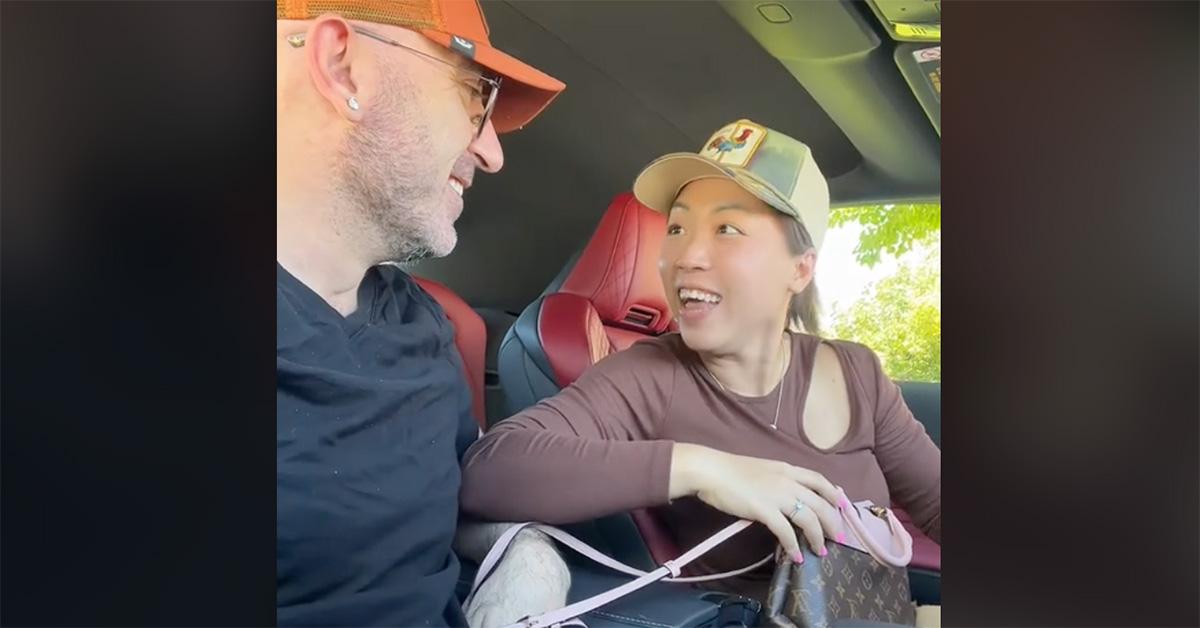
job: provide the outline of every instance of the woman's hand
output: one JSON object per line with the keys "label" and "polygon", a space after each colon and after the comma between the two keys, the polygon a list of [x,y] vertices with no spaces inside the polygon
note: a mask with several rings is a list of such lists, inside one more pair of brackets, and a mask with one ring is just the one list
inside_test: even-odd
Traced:
{"label": "woman's hand", "polygon": [[[837,489],[819,473],[777,461],[732,454],[693,444],[676,443],[673,450],[670,483],[670,499],[694,495],[706,503],[730,515],[763,523],[777,537],[784,550],[797,562],[803,561],[794,526],[802,531],[810,547],[819,555],[825,555],[825,537],[844,541],[844,532],[837,506]],[[804,506],[797,510],[797,504]]]}

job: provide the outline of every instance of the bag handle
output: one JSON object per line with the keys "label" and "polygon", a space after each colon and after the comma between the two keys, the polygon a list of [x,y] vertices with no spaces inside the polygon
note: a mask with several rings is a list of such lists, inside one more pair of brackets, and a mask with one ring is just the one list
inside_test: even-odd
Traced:
{"label": "bag handle", "polygon": [[[867,552],[878,562],[895,567],[906,567],[912,560],[912,537],[895,515],[892,509],[879,507],[868,501],[851,504],[843,490],[839,487],[839,511],[851,534],[858,542],[850,545]],[[875,517],[886,521],[888,532],[872,531],[866,522],[868,517]]]}

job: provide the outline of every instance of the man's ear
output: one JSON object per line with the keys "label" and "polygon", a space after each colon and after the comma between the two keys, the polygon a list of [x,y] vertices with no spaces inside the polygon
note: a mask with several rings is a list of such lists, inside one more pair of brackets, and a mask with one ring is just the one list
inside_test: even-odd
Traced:
{"label": "man's ear", "polygon": [[356,56],[361,39],[355,36],[352,26],[342,17],[330,14],[318,18],[311,23],[307,32],[304,49],[310,75],[316,89],[329,103],[332,108],[349,121],[356,122],[361,121],[364,104],[359,101],[363,98],[358,92],[358,87],[352,77],[351,66]]}
{"label": "man's ear", "polygon": [[788,289],[794,294],[800,294],[813,282],[816,262],[816,250],[810,248],[808,251],[800,255],[793,256],[792,261],[792,279]]}

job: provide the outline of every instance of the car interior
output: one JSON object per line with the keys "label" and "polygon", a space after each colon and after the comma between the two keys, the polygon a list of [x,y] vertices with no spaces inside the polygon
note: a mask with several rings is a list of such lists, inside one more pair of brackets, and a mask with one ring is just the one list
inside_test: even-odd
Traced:
{"label": "car interior", "polygon": [[[502,137],[506,163],[498,175],[477,175],[457,225],[459,241],[453,254],[406,267],[443,306],[454,326],[474,398],[473,413],[483,429],[562,389],[593,363],[642,339],[672,331],[673,322],[655,265],[665,219],[637,202],[629,191],[636,173],[654,158],[669,152],[697,150],[715,128],[747,117],[808,143],[829,182],[832,206],[940,201],[940,3],[926,0],[811,1],[581,1],[495,0],[484,4],[493,44],[566,82],[567,90],[529,127]],[[752,601],[662,582],[586,617],[587,625],[688,626],[752,623],[745,614],[758,611]],[[648,570],[681,553],[648,511],[616,515],[566,528],[589,544],[632,566]],[[940,605],[940,547],[899,515],[914,536],[914,559],[909,569],[914,601]],[[899,382],[908,405],[940,448],[940,383]],[[616,586],[629,578],[572,558],[572,600]],[[460,585],[469,587],[472,572],[468,564]]]}

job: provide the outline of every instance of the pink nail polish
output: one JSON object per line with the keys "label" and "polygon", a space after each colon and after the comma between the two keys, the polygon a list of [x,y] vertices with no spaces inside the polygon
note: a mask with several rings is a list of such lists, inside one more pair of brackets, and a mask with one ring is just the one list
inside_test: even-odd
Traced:
{"label": "pink nail polish", "polygon": [[821,547],[819,552],[819,556],[823,557],[827,556],[828,552],[827,548],[823,547]]}
{"label": "pink nail polish", "polygon": [[792,558],[795,563],[799,564],[803,564],[804,560],[802,552],[797,551],[792,554]]}
{"label": "pink nail polish", "polygon": [[845,534],[844,532],[839,532],[837,535],[835,540],[840,544],[844,544],[846,543],[846,539]]}

